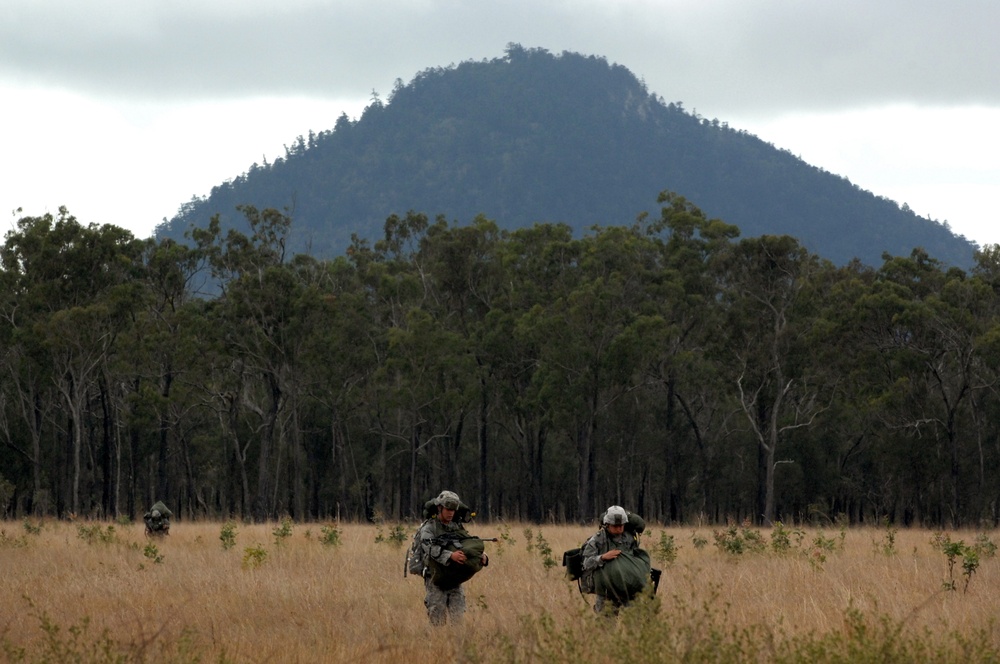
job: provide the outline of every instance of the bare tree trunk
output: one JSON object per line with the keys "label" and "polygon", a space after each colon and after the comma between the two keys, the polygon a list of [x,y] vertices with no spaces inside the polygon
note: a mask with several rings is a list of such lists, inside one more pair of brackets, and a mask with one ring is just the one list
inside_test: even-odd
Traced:
{"label": "bare tree trunk", "polygon": [[479,446],[479,511],[487,521],[492,519],[492,511],[489,502],[489,458],[490,454],[488,394],[485,380],[481,378],[480,387],[481,396],[479,412],[478,440]]}

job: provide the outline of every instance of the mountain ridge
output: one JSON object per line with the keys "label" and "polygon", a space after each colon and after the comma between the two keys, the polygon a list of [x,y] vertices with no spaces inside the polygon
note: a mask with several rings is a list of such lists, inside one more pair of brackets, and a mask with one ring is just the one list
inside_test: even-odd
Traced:
{"label": "mountain ridge", "polygon": [[242,227],[237,205],[287,209],[294,221],[290,249],[326,259],[343,253],[354,235],[369,241],[379,238],[386,217],[412,210],[467,223],[481,213],[507,229],[549,222],[567,223],[579,234],[594,226],[629,225],[641,213],[655,210],[657,194],[669,190],[684,196],[710,216],[738,226],[742,235],[789,234],[811,251],[842,265],[855,258],[870,265],[880,265],[882,254],[907,255],[917,246],[947,265],[970,268],[976,246],[944,226],[874,194],[728,124],[686,112],[681,102],[666,103],[626,68],[599,57],[565,52],[560,55],[510,44],[503,57],[423,70],[405,85],[399,79],[386,104],[376,97],[356,121],[342,114],[332,129],[300,136],[274,164],[252,165],[247,172],[214,188],[209,196],[186,203],[174,218],[157,227],[156,236],[180,239],[191,225],[203,227],[218,213],[223,227]]}

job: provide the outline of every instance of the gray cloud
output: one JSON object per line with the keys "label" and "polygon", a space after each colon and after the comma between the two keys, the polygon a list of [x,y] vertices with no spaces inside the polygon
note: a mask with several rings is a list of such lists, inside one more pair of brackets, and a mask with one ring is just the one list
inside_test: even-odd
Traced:
{"label": "gray cloud", "polygon": [[422,69],[501,56],[506,43],[603,56],[643,78],[652,92],[715,117],[868,106],[897,102],[933,105],[1000,105],[1000,87],[993,82],[1000,59],[1000,42],[989,33],[1000,21],[1000,3],[990,0],[933,3],[926,0],[849,0],[835,3],[816,0],[685,2],[678,0],[580,0],[576,2],[441,0],[225,2],[103,2],[8,0],[0,11],[0,77],[124,98],[147,99],[195,99],[298,95],[326,98],[368,97],[373,89],[387,96],[397,78],[407,82]]}

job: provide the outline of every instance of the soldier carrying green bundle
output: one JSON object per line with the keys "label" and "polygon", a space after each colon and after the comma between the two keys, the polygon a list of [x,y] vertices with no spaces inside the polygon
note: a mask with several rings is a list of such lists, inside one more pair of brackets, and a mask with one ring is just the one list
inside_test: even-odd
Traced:
{"label": "soldier carrying green bundle", "polygon": [[454,492],[445,490],[425,505],[424,516],[425,520],[415,535],[407,557],[404,575],[408,572],[423,577],[425,585],[425,606],[432,625],[444,625],[450,617],[452,622],[461,622],[466,607],[464,591],[461,585],[490,563],[482,542],[488,541],[469,534],[462,525],[469,519],[471,513]]}
{"label": "soldier carrying green bundle", "polygon": [[622,506],[612,505],[601,517],[601,529],[587,540],[583,547],[565,552],[564,561],[572,578],[579,581],[581,592],[596,594],[595,612],[602,613],[607,604],[615,615],[627,605],[652,582],[655,590],[661,571],[651,568],[650,557],[639,545],[639,537],[645,528],[645,521],[636,514],[629,514]]}
{"label": "soldier carrying green bundle", "polygon": [[155,537],[169,535],[171,512],[162,501],[157,501],[148,512],[144,514],[143,519],[145,523],[145,534],[149,537]]}

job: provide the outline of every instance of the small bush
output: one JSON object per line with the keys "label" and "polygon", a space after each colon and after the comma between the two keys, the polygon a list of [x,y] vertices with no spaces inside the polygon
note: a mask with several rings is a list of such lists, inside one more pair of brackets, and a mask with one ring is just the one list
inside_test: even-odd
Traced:
{"label": "small bush", "polygon": [[27,546],[28,544],[27,536],[23,535],[19,537],[15,537],[7,534],[5,530],[0,529],[0,547],[18,548]]}
{"label": "small bush", "polygon": [[230,520],[222,525],[219,538],[221,542],[223,550],[228,550],[234,547],[236,543],[237,527],[234,521]]}
{"label": "small bush", "polygon": [[341,530],[336,525],[330,524],[332,525],[324,525],[321,529],[320,543],[325,546],[336,547],[341,544]]}
{"label": "small bush", "polygon": [[773,524],[771,535],[771,548],[776,553],[787,553],[791,548],[791,537],[789,532],[779,520]]}
{"label": "small bush", "polygon": [[285,516],[281,520],[279,525],[271,531],[275,541],[275,545],[279,547],[283,545],[286,540],[291,537],[293,529],[293,524],[292,520],[289,516]]}
{"label": "small bush", "polygon": [[553,556],[553,552],[550,546],[540,530],[537,534],[537,538],[535,543],[535,547],[542,559],[544,568],[548,570],[557,565],[557,563]]}
{"label": "small bush", "polygon": [[666,534],[666,531],[661,531],[659,539],[652,550],[653,557],[658,561],[668,565],[672,564],[676,561],[678,554],[678,547],[676,544],[674,536]]}
{"label": "small bush", "polygon": [[77,532],[78,538],[83,540],[89,544],[93,544],[97,543],[104,544],[111,544],[118,542],[118,538],[114,525],[109,525],[103,530],[100,524],[96,524],[89,526],[80,523],[77,528]]}
{"label": "small bush", "polygon": [[946,534],[936,532],[932,539],[932,545],[943,553],[947,560],[947,577],[942,585],[943,589],[950,591],[957,591],[957,582],[955,576],[955,570],[959,560],[961,559],[962,574],[965,578],[963,586],[963,593],[967,592],[973,574],[978,570],[980,563],[980,553],[976,546],[967,546],[962,540],[954,541]]}
{"label": "small bush", "polygon": [[390,541],[395,548],[400,548],[408,541],[408,535],[405,528],[401,525],[397,523],[391,530],[388,537],[389,543]]}
{"label": "small bush", "polygon": [[993,559],[997,554],[998,546],[984,533],[979,533],[976,537],[974,544],[972,546],[980,558],[987,559]]}
{"label": "small bush", "polygon": [[896,536],[899,528],[893,527],[887,517],[882,520],[884,529],[882,538],[874,543],[876,553],[887,556],[892,556],[896,554]]}
{"label": "small bush", "polygon": [[516,544],[516,539],[511,536],[509,524],[504,523],[500,523],[500,530],[496,550],[496,554],[499,556],[503,554],[506,546],[510,546],[512,549]]}
{"label": "small bush", "polygon": [[256,569],[262,566],[265,562],[268,555],[266,550],[259,544],[245,548],[242,560],[242,565],[243,569]]}
{"label": "small bush", "polygon": [[155,564],[161,564],[164,559],[160,553],[156,545],[151,542],[148,542],[145,547],[143,553],[144,557],[150,560]]}
{"label": "small bush", "polygon": [[741,555],[745,553],[761,553],[766,550],[767,546],[760,532],[751,528],[748,521],[744,521],[741,527],[732,522],[725,530],[713,532],[716,547],[721,551],[730,555]]}
{"label": "small bush", "polygon": [[376,534],[375,543],[389,543],[398,549],[409,539],[405,528],[402,525],[398,524],[391,528],[387,536],[383,531],[381,525],[376,525]]}

